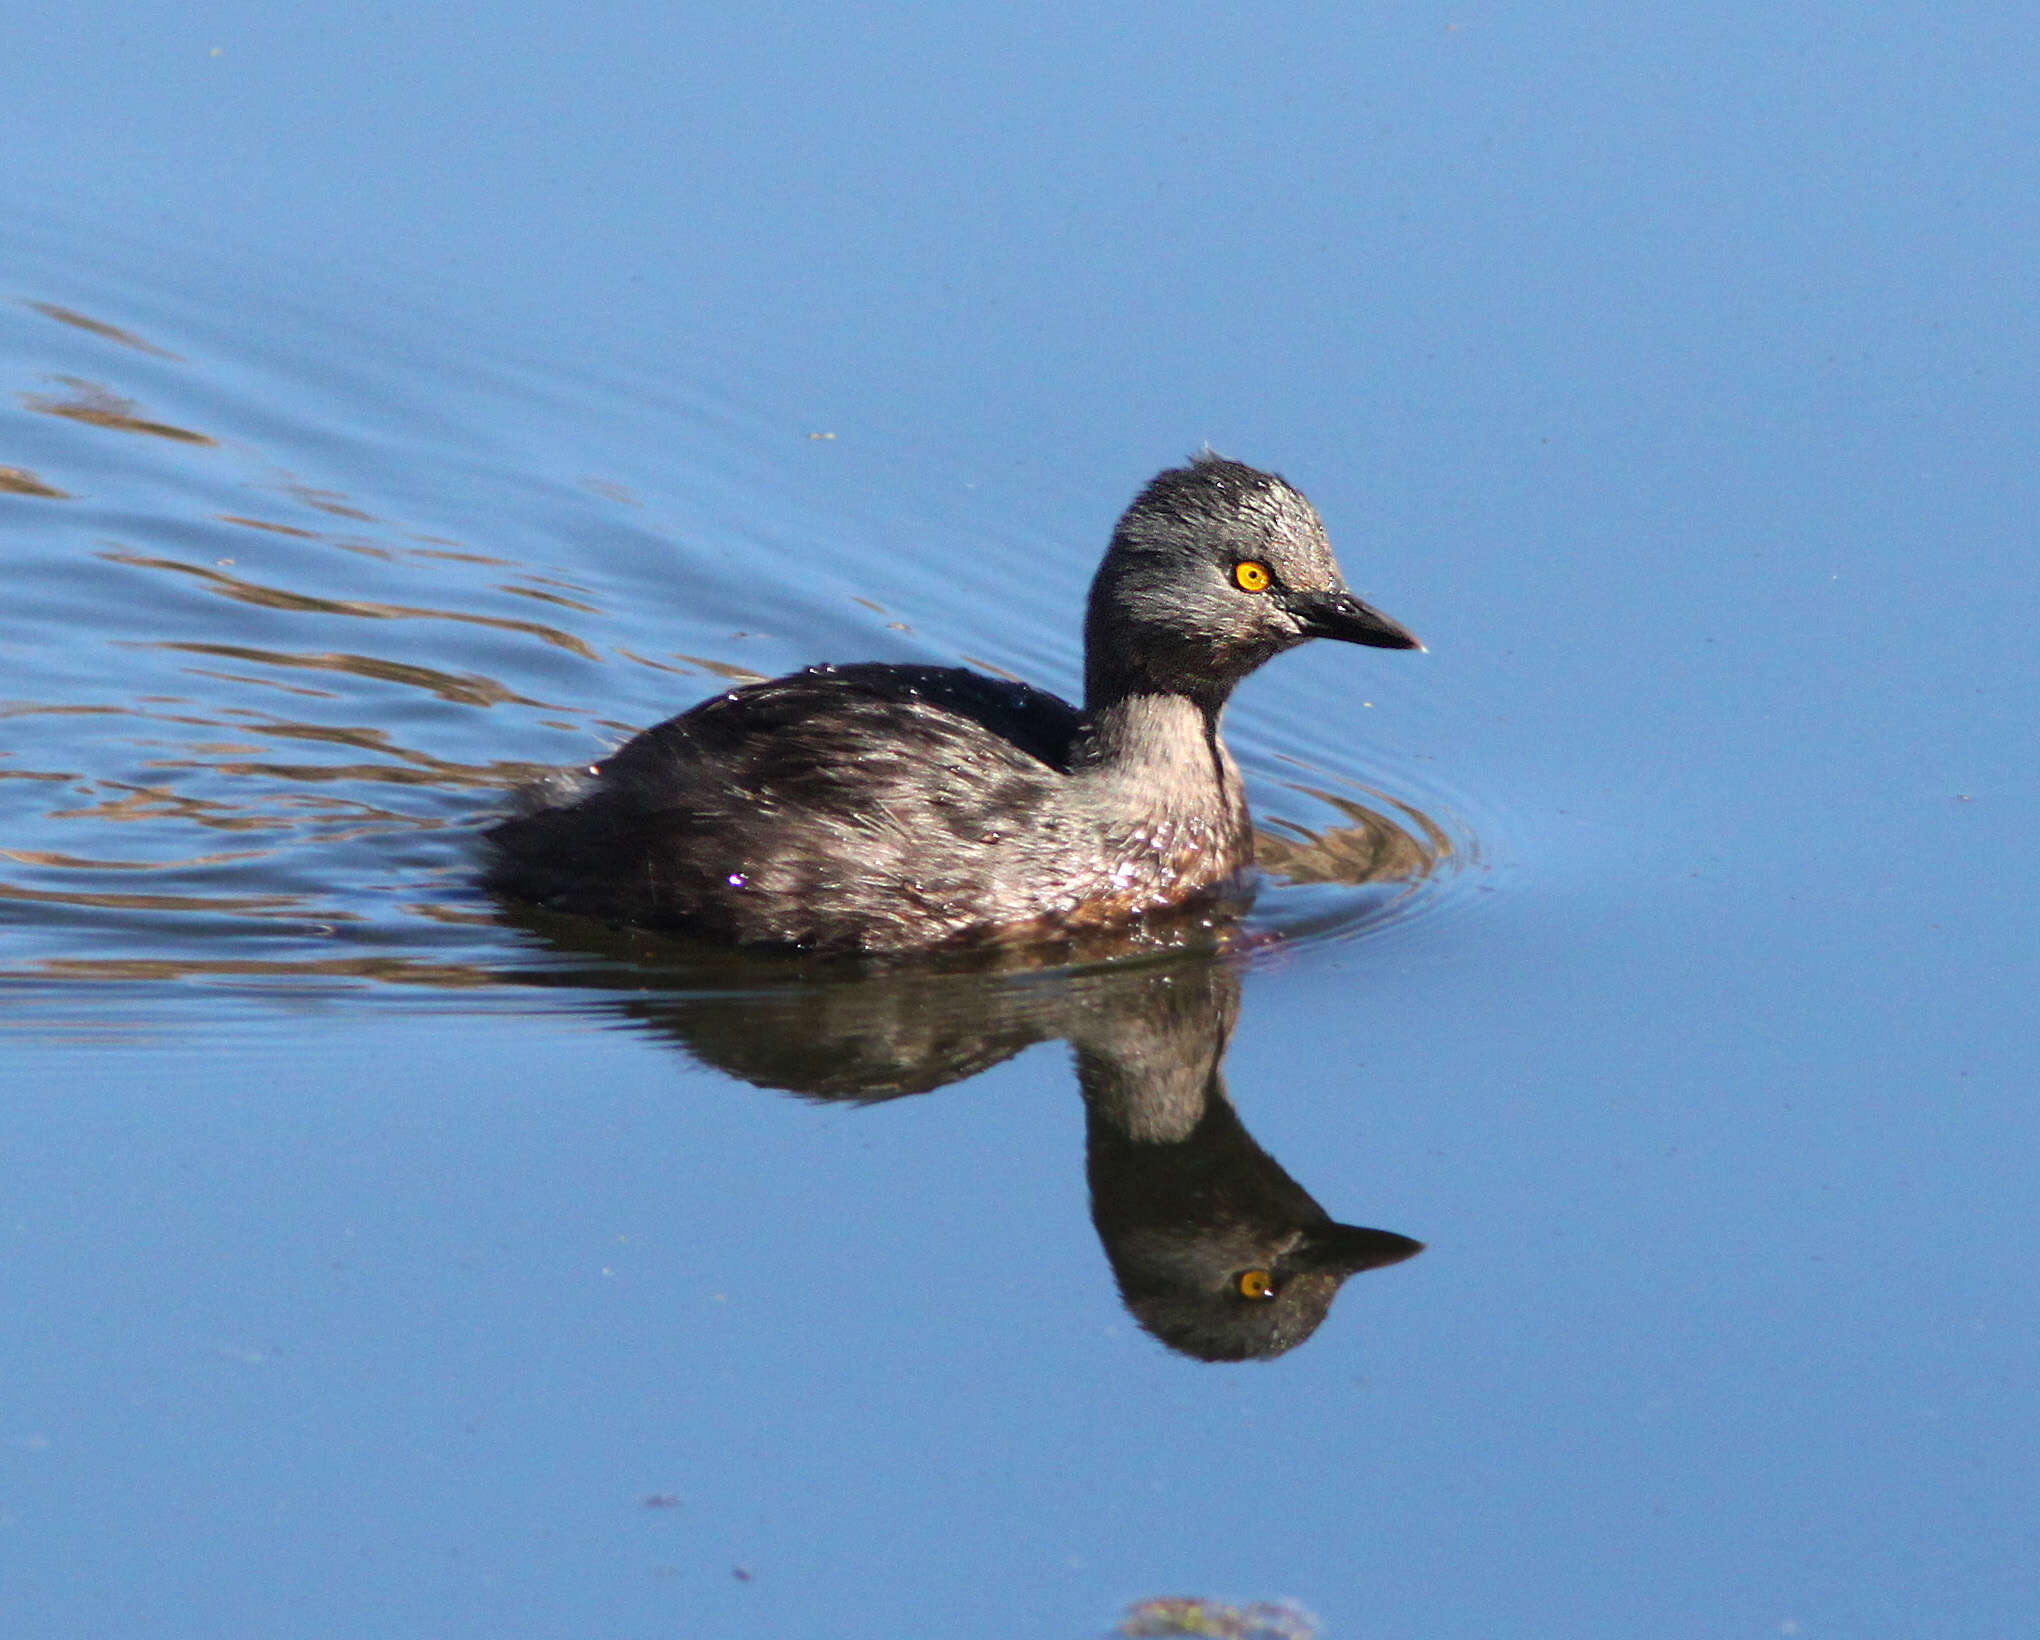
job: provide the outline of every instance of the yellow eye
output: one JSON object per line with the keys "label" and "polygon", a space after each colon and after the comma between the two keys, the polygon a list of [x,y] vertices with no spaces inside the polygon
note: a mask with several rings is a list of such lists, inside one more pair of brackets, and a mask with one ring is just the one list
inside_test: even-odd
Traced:
{"label": "yellow eye", "polygon": [[1269,567],[1261,562],[1249,560],[1240,562],[1234,567],[1233,576],[1236,585],[1244,591],[1255,593],[1263,592],[1271,585],[1273,577]]}
{"label": "yellow eye", "polygon": [[1256,1268],[1247,1270],[1237,1277],[1236,1288],[1242,1297],[1259,1300],[1272,1299],[1275,1295],[1275,1285],[1269,1270]]}

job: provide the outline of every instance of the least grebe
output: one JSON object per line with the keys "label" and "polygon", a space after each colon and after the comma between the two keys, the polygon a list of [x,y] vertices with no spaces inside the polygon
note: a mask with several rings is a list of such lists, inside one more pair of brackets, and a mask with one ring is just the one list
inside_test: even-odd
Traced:
{"label": "least grebe", "polygon": [[1085,627],[1085,704],[1081,711],[1043,691],[958,668],[879,664],[824,666],[728,692],[638,735],[603,762],[530,791],[527,811],[492,828],[491,888],[554,909],[725,941],[831,952],[896,952],[975,942],[1052,939],[1227,897],[1253,864],[1253,833],[1238,769],[1219,736],[1220,715],[1236,683],[1277,654],[1316,636],[1393,649],[1421,648],[1414,636],[1347,590],[1314,507],[1283,478],[1207,453],[1152,479],[1121,518],[1091,588]]}

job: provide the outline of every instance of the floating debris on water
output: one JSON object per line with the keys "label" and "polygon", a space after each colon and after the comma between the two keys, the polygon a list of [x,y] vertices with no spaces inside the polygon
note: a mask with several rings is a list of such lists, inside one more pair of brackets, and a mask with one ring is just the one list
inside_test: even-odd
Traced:
{"label": "floating debris on water", "polygon": [[1116,1632],[1127,1637],[1195,1636],[1208,1640],[1316,1640],[1319,1622],[1295,1601],[1257,1602],[1242,1607],[1199,1597],[1159,1597],[1131,1605]]}

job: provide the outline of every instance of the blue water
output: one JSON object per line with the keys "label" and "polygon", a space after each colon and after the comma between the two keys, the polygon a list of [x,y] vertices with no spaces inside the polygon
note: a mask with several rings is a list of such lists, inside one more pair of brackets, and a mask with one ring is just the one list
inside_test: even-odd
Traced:
{"label": "blue water", "polygon": [[[337,4],[273,11],[97,7],[12,37],[0,292],[0,1259],[0,1605],[9,1635],[1097,1634],[1154,1595],[1300,1601],[1335,1635],[1973,1635],[2028,1628],[2035,1542],[2034,993],[2033,478],[2033,21],[2019,13],[1470,13],[1130,8],[1090,23],[989,8],[735,14],[551,7],[400,18]],[[1296,847],[1226,948],[1006,974],[785,972],[511,917],[473,888],[474,831],[534,769],[582,760],[735,678],[826,660],[968,661],[1075,692],[1080,597],[1116,512],[1150,473],[1204,443],[1287,472],[1320,506],[1353,584],[1427,640],[1422,657],[1315,646],[1249,681],[1227,722],[1265,829]],[[1421,1257],[1352,1278],[1313,1337],[1270,1362],[1198,1362],[1142,1330],[1092,1219],[1103,1102],[1086,1109],[1066,1038],[1139,1053],[1151,1091],[1226,1035],[1224,1080],[1245,1132],[1336,1219],[1422,1238]]]}

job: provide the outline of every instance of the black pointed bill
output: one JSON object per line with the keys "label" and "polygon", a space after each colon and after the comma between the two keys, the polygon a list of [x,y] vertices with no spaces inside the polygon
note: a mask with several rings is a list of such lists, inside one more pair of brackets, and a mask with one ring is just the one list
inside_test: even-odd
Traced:
{"label": "black pointed bill", "polygon": [[1287,591],[1279,594],[1285,608],[1301,622],[1307,635],[1393,649],[1422,650],[1424,646],[1410,631],[1346,591]]}

